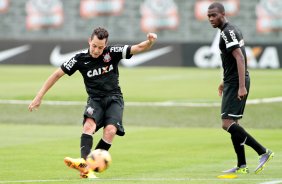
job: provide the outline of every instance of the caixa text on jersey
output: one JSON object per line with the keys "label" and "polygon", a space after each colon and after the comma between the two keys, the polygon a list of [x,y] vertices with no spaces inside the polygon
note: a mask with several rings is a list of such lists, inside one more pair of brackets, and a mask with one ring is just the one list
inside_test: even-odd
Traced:
{"label": "caixa text on jersey", "polygon": [[108,72],[113,70],[113,66],[111,63],[111,65],[95,69],[91,70],[90,69],[87,73],[87,75],[89,78],[92,77],[99,75],[101,75],[107,73],[108,73]]}

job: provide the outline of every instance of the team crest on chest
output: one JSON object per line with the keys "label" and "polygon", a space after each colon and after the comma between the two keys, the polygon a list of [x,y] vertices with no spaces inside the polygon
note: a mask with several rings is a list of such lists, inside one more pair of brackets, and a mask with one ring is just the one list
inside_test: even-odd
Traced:
{"label": "team crest on chest", "polygon": [[103,60],[106,64],[107,63],[111,60],[111,57],[109,53],[104,54],[106,55],[102,55],[104,56]]}

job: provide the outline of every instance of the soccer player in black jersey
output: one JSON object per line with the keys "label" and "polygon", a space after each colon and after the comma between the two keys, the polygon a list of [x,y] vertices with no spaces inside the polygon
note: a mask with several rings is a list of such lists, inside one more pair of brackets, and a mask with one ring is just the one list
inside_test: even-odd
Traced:
{"label": "soccer player in black jersey", "polygon": [[99,27],[94,30],[88,41],[89,49],[81,52],[76,55],[68,61],[64,62],[46,81],[29,106],[30,111],[39,107],[43,98],[46,93],[60,78],[66,74],[70,76],[77,71],[79,71],[83,77],[86,90],[88,94],[88,99],[84,114],[83,128],[81,138],[81,158],[75,159],[67,157],[64,160],[67,166],[79,170],[82,178],[95,178],[93,171],[88,168],[85,159],[92,149],[93,139],[92,135],[101,128],[103,128],[103,136],[94,149],[100,149],[109,150],[116,134],[122,137],[125,133],[122,123],[122,119],[124,104],[122,93],[119,84],[119,76],[118,65],[121,59],[129,59],[133,55],[150,49],[157,39],[157,35],[154,33],[147,33],[147,40],[135,45],[107,45],[109,34],[106,29]]}
{"label": "soccer player in black jersey", "polygon": [[215,2],[209,6],[207,15],[212,27],[220,29],[220,37],[219,48],[221,52],[221,56],[223,69],[223,80],[218,88],[219,95],[222,96],[221,112],[222,124],[223,129],[231,134],[231,138],[237,157],[237,166],[231,169],[224,171],[226,173],[248,173],[249,171],[246,162],[244,146],[246,144],[254,149],[260,157],[259,164],[255,170],[256,174],[263,170],[266,164],[274,155],[272,151],[265,148],[259,143],[249,134],[245,130],[239,123],[239,119],[243,118],[243,114],[250,87],[250,80],[249,73],[247,70],[247,60],[243,37],[241,31],[237,27],[230,23],[228,21],[225,16],[225,11],[224,7],[221,3]]}

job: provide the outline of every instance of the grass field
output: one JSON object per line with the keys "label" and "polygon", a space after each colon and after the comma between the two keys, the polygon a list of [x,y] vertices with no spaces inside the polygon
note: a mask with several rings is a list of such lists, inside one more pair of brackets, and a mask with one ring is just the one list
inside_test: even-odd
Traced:
{"label": "grass field", "polygon": [[[27,112],[27,104],[18,104],[0,103],[0,183],[71,183],[107,183],[190,183],[194,184],[217,183],[267,184],[282,183],[282,141],[282,102],[263,104],[247,105],[244,118],[242,122],[249,132],[265,145],[275,152],[275,157],[261,174],[257,175],[253,173],[246,175],[241,175],[236,179],[228,180],[216,179],[221,171],[235,165],[235,156],[228,133],[223,132],[220,127],[219,106],[198,107],[170,106],[126,106],[124,114],[124,123],[126,130],[126,136],[116,138],[110,152],[113,158],[113,163],[107,171],[98,174],[99,179],[92,181],[79,179],[78,172],[67,168],[63,162],[64,156],[79,157],[79,139],[81,132],[81,116],[85,105],[49,105],[43,103],[39,111],[31,113]],[[126,102],[178,102],[209,103],[220,102],[217,91],[220,75],[218,70],[208,70],[189,68],[120,68],[120,80]],[[51,67],[17,66],[0,66],[0,100],[31,100],[46,79],[55,68]],[[282,70],[252,70],[251,74],[252,80],[250,99],[256,99],[276,97],[282,96]],[[45,100],[76,101],[85,101],[86,97],[80,74],[76,74],[72,77],[63,77],[46,96]],[[251,172],[257,165],[258,157],[252,149],[246,147],[247,162]],[[101,133],[99,132],[94,137],[95,144],[100,138]]]}

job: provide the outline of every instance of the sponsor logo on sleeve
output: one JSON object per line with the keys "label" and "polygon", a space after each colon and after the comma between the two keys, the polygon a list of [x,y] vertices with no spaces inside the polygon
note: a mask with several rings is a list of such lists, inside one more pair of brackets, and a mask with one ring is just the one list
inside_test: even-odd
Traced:
{"label": "sponsor logo on sleeve", "polygon": [[88,49],[83,49],[67,53],[63,54],[61,54],[61,50],[60,46],[56,46],[52,51],[50,57],[50,63],[55,66],[59,66],[63,64],[65,62],[69,60],[77,54],[81,52],[86,52],[87,50]]}
{"label": "sponsor logo on sleeve", "polygon": [[110,52],[122,52],[123,51],[123,47],[117,46],[112,47],[110,48]]}
{"label": "sponsor logo on sleeve", "polygon": [[66,69],[70,71],[73,66],[74,66],[77,61],[77,59],[76,61],[73,57],[70,61],[66,62],[63,64]]}

